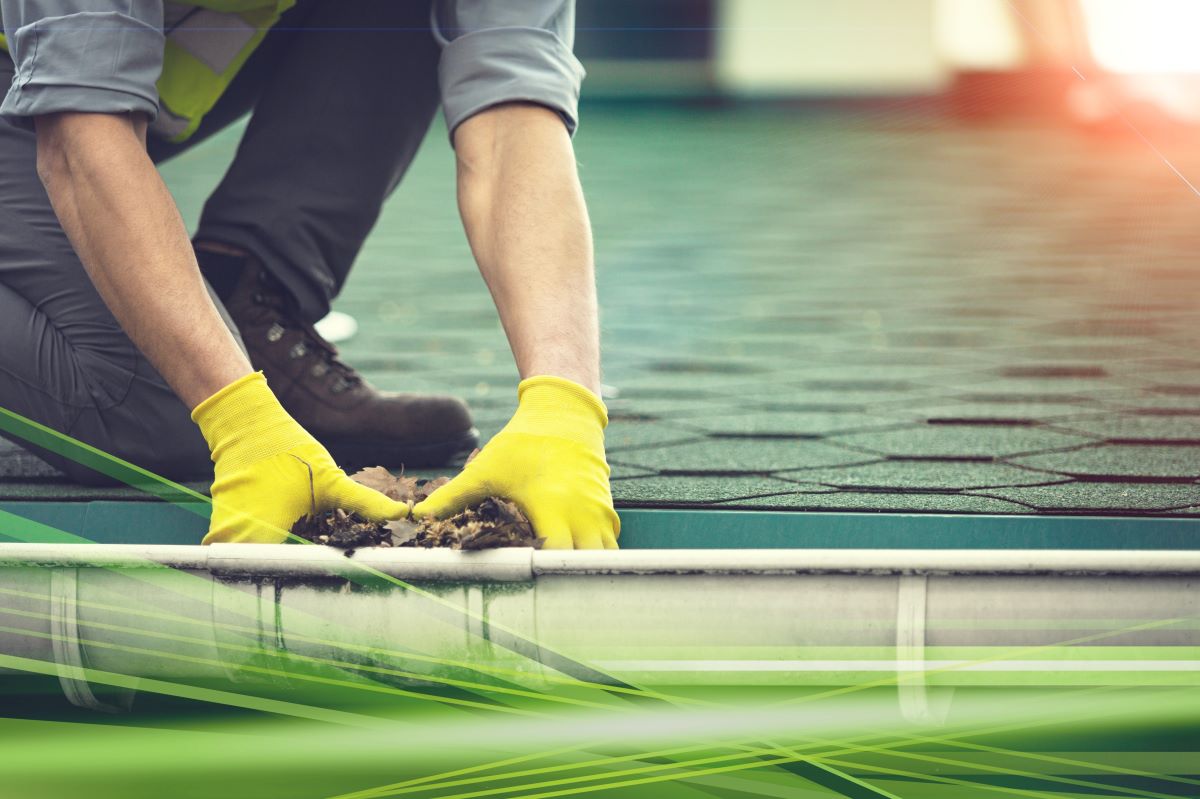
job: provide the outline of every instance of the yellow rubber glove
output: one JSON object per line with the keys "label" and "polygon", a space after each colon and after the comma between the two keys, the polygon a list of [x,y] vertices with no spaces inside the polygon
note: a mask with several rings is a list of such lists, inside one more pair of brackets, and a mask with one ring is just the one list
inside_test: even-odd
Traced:
{"label": "yellow rubber glove", "polygon": [[282,543],[295,520],[307,513],[325,511],[337,507],[376,520],[404,518],[409,508],[349,479],[322,445],[285,412],[261,373],[253,373],[233,382],[197,406],[191,414],[209,445],[214,464],[213,509],[209,531],[202,543]]}
{"label": "yellow rubber glove", "polygon": [[518,389],[519,407],[509,423],[467,464],[462,473],[413,508],[413,516],[444,518],[493,495],[511,499],[528,517],[545,548],[616,548],[621,525],[613,506],[609,485],[610,469],[605,459],[603,433],[608,422],[606,408],[594,393],[573,381],[553,376],[535,376],[521,382]]}

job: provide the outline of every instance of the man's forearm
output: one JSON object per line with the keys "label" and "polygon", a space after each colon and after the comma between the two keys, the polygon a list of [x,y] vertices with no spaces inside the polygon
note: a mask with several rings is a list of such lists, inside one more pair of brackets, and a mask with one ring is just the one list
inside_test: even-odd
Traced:
{"label": "man's forearm", "polygon": [[38,169],[57,216],[95,286],[122,327],[190,409],[252,368],[221,318],[204,287],[187,232],[169,192],[145,151],[145,123],[128,115],[86,114],[54,114],[37,118]]}
{"label": "man's forearm", "polygon": [[571,141],[558,114],[539,106],[512,104],[492,108],[470,118],[455,130],[458,176],[459,207],[475,258],[493,297],[522,377],[545,374],[568,378],[599,394],[599,339],[591,232],[584,199],[578,180]]}

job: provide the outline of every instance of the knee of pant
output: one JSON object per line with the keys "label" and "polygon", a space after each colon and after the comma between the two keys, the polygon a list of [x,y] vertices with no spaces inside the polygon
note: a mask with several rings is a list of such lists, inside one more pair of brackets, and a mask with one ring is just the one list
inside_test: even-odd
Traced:
{"label": "knee of pant", "polygon": [[113,454],[149,473],[147,481],[159,477],[174,481],[212,480],[212,466],[208,449],[198,431],[193,427],[185,429],[168,431],[164,434],[118,444]]}
{"label": "knee of pant", "polygon": [[[37,453],[61,471],[73,482],[91,487],[108,487],[124,485],[138,486],[155,483],[160,478],[172,481],[212,481],[212,466],[206,451],[198,452],[189,447],[170,452],[154,453],[143,447],[123,448],[117,447],[117,451],[105,453],[114,457],[95,456],[85,459],[75,459],[52,454]],[[124,463],[133,464],[137,469],[129,469]]]}
{"label": "knee of pant", "polygon": [[206,447],[196,448],[181,448],[173,452],[153,455],[134,462],[153,476],[164,478],[173,481],[199,481],[210,482],[213,478],[212,464]]}
{"label": "knee of pant", "polygon": [[67,459],[55,458],[48,460],[68,477],[72,482],[91,487],[109,487],[122,485],[122,482],[111,474],[96,470],[77,462]]}
{"label": "knee of pant", "polygon": [[[112,485],[117,483],[151,481],[157,476],[171,480],[211,480],[212,467],[207,446],[198,430],[182,412],[155,413],[153,408],[146,407],[135,413],[131,408],[123,407],[105,412],[92,410],[81,415],[72,429],[73,436],[101,452],[97,454],[85,447],[68,445],[61,463],[55,464],[73,479],[86,485]],[[133,464],[138,470],[130,470],[126,464]],[[139,469],[150,474],[139,477]]]}

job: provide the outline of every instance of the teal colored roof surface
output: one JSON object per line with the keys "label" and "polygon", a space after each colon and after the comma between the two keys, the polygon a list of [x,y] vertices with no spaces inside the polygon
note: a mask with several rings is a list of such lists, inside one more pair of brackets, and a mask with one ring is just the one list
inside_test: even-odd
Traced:
{"label": "teal colored roof surface", "polygon": [[[613,494],[619,508],[725,509],[846,513],[1193,515],[1200,506],[1200,270],[1196,263],[1196,196],[1140,141],[1092,140],[1073,130],[1035,123],[959,122],[923,111],[902,118],[892,113],[676,110],[606,106],[587,113],[576,141],[596,235]],[[492,303],[470,257],[454,208],[452,155],[435,134],[384,212],[335,307],[358,318],[360,334],[342,347],[343,357],[384,389],[454,392],[470,401],[485,439],[500,428],[513,410],[518,377]],[[138,500],[137,492],[74,487],[25,456],[0,449],[0,501]],[[237,137],[227,133],[167,165],[164,172],[188,220],[193,220],[231,155]],[[1185,173],[1194,155],[1171,153]]]}

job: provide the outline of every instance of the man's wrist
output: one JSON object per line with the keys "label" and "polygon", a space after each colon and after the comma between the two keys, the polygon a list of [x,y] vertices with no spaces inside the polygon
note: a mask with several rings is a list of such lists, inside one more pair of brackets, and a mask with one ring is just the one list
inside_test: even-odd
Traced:
{"label": "man's wrist", "polygon": [[202,402],[192,411],[192,419],[199,427],[212,453],[214,462],[219,458],[228,465],[269,457],[306,442],[310,437],[286,412],[270,388],[262,372],[253,372],[234,381]]}
{"label": "man's wrist", "polygon": [[538,377],[553,377],[569,381],[582,387],[598,397],[600,393],[600,382],[597,369],[576,368],[557,364],[533,362],[535,363],[523,363],[522,379],[532,379]]}
{"label": "man's wrist", "polygon": [[554,375],[537,375],[522,380],[518,388],[519,407],[506,431],[555,436],[598,448],[603,448],[603,432],[608,423],[607,410],[597,394],[579,383]]}

